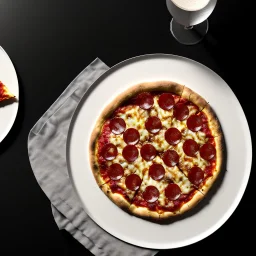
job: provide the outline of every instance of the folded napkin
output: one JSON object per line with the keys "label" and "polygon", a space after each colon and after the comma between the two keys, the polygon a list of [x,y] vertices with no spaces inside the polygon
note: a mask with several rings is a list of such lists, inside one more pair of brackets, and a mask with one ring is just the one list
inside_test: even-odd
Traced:
{"label": "folded napkin", "polygon": [[100,59],[96,59],[77,76],[55,102],[40,119],[30,131],[28,139],[28,150],[30,163],[38,183],[50,201],[54,218],[59,228],[66,230],[76,239],[96,256],[115,256],[120,255],[124,256],[128,255],[137,256],[148,256],[155,255],[158,251],[137,247],[124,242],[112,236],[96,224],[87,214],[84,210],[80,201],[75,193],[69,178],[66,161],[66,143],[69,126],[73,114],[80,100],[92,83],[106,71],[109,69]]}

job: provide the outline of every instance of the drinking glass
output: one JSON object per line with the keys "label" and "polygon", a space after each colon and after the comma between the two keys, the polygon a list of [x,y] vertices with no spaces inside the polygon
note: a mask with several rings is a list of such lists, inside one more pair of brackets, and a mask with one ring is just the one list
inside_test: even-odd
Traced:
{"label": "drinking glass", "polygon": [[170,24],[170,29],[172,34],[177,41],[183,44],[188,45],[193,45],[199,43],[203,38],[207,34],[209,25],[207,19],[211,14],[216,6],[217,0],[166,0],[167,7],[170,13],[173,17]]}

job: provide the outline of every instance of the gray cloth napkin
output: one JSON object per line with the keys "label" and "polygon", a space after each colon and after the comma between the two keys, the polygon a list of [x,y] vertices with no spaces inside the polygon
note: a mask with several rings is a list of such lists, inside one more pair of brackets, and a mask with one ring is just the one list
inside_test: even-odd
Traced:
{"label": "gray cloth napkin", "polygon": [[55,102],[40,119],[30,131],[28,139],[28,150],[31,166],[38,183],[51,202],[52,212],[59,229],[66,229],[76,239],[96,256],[118,256],[116,255],[148,256],[155,255],[157,251],[134,246],[124,242],[112,236],[92,221],[83,208],[73,189],[68,173],[66,161],[66,143],[69,126],[72,116],[80,100],[92,83],[106,71],[109,69],[100,59],[96,59],[77,76]]}

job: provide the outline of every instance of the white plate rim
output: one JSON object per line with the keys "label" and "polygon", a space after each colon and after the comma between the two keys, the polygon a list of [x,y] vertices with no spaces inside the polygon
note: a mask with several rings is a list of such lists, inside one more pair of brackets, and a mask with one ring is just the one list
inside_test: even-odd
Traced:
{"label": "white plate rim", "polygon": [[[2,51],[5,55],[6,59],[9,63],[10,66],[12,70],[12,74],[14,81],[15,84],[14,84],[16,91],[15,95],[18,100],[14,104],[7,106],[15,109],[15,112],[8,121],[6,128],[4,133],[0,134],[0,143],[2,142],[9,133],[14,124],[18,113],[19,105],[19,84],[17,74],[14,66],[9,56],[2,46],[0,46],[0,51]],[[8,88],[10,88],[9,85]],[[0,80],[1,82],[1,77]]]}
{"label": "white plate rim", "polygon": [[[229,218],[236,209],[240,202],[244,194],[250,176],[252,160],[252,144],[250,131],[248,123],[242,107],[236,96],[233,91],[229,86],[219,75],[209,68],[201,63],[191,59],[181,56],[172,54],[158,53],[150,54],[141,55],[127,59],[123,61],[118,63],[112,67],[93,83],[89,90],[89,94],[94,89],[94,85],[100,80],[104,80],[113,70],[117,69],[121,66],[134,61],[139,60],[143,58],[163,58],[174,58],[183,59],[184,61],[188,61],[203,68],[208,70],[208,72],[211,72],[225,83],[232,93],[238,104],[243,115],[242,116],[244,124],[244,128],[246,129],[246,137],[248,138],[246,148],[250,149],[249,150],[246,163],[245,174],[243,178],[243,182],[240,187],[236,197],[229,209],[221,219],[213,226],[199,236],[186,240],[171,246],[167,245],[155,246],[145,243],[138,242],[133,239],[127,239],[127,237],[123,237],[122,234],[117,234],[110,230],[105,229],[108,232],[114,236],[126,242],[139,246],[147,248],[158,249],[168,249],[177,248],[189,245],[197,242],[207,237],[213,233],[223,225]],[[74,178],[72,170],[70,163],[70,147],[72,135],[72,131],[74,127],[76,117],[78,113],[77,110],[79,110],[84,101],[83,99],[88,97],[86,92],[85,94],[79,103],[73,116],[71,122],[68,134],[67,141],[66,152],[68,171],[71,182],[78,198],[83,202],[75,185]],[[104,229],[104,228],[104,224],[90,215],[91,218],[100,226]]]}

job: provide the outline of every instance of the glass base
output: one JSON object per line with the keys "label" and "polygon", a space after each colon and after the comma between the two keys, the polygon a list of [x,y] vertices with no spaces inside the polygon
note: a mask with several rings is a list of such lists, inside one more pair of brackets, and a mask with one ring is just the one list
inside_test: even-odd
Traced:
{"label": "glass base", "polygon": [[182,44],[189,45],[193,45],[199,43],[204,37],[207,34],[209,25],[208,24],[208,20],[206,20],[203,22],[194,26],[192,26],[186,27],[178,23],[173,19],[172,18],[170,25],[170,29],[172,34],[177,41]]}

